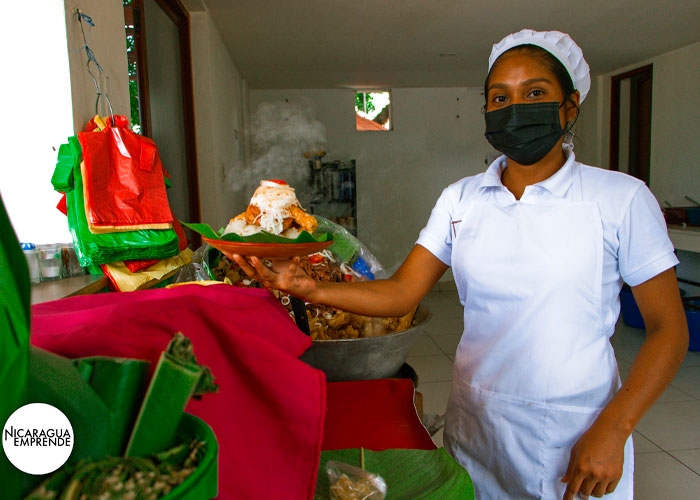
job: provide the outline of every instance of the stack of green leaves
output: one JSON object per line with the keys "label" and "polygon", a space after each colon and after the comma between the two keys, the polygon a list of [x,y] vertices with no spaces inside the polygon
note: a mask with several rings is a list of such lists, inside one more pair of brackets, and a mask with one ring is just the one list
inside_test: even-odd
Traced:
{"label": "stack of green leaves", "polygon": [[[0,421],[3,425],[9,416],[21,405],[24,398],[28,367],[28,357],[30,314],[30,286],[28,269],[25,258],[0,198],[0,271],[0,385],[2,392],[0,399]],[[3,479],[3,498],[11,498],[18,495],[20,485],[18,470],[10,464],[4,453],[0,453],[0,475]]]}
{"label": "stack of green leaves", "polygon": [[[394,449],[376,452],[364,450],[364,470],[381,476],[387,484],[386,500],[471,500],[475,499],[473,484],[467,472],[447,454],[444,448],[433,450]],[[314,500],[330,500],[330,487],[328,475],[326,471],[326,464],[330,459],[357,467],[361,467],[361,449],[348,449],[344,450],[322,451]]]}
{"label": "stack of green leaves", "polygon": [[126,448],[125,456],[147,456],[173,445],[176,429],[179,424],[186,406],[190,398],[217,391],[218,387],[213,381],[213,376],[208,368],[197,363],[190,340],[179,332],[161,355],[142,404],[135,424]]}
{"label": "stack of green leaves", "polygon": [[60,146],[55,170],[51,181],[55,190],[66,193],[68,223],[80,264],[84,267],[125,260],[141,260],[170,258],[178,254],[178,237],[173,229],[161,230],[143,230],[98,234],[93,234],[89,229],[85,212],[82,176],[80,166],[82,159],[81,145],[75,136],[68,139],[68,143]]}

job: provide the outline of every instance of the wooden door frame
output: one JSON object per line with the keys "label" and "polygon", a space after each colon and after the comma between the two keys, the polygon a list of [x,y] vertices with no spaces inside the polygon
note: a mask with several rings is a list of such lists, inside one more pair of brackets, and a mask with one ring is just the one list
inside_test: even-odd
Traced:
{"label": "wooden door frame", "polygon": [[610,121],[609,152],[609,170],[620,170],[618,165],[620,144],[619,143],[620,111],[620,89],[622,80],[647,72],[651,73],[653,80],[653,64],[649,64],[611,77]]}
{"label": "wooden door frame", "polygon": [[136,74],[139,99],[139,121],[141,134],[147,137],[152,137],[151,122],[150,116],[148,67],[146,45],[146,35],[143,29],[144,23],[144,17],[143,0],[132,0],[131,7],[132,23],[134,27],[133,35],[136,49],[136,61],[137,69]]}
{"label": "wooden door frame", "polygon": [[[195,111],[191,47],[191,35],[189,13],[180,0],[154,0],[157,5],[171,19],[178,29],[183,114],[188,191],[189,222],[201,222],[201,214],[196,139]],[[150,96],[148,78],[148,58],[145,40],[146,34],[141,30],[138,42],[138,56],[139,92],[141,107],[142,133],[148,137],[152,137],[152,123],[150,115]],[[144,26],[143,0],[133,0],[138,10],[140,27]],[[201,239],[198,233],[191,233],[191,242],[194,247],[200,247]]]}
{"label": "wooden door frame", "polygon": [[200,204],[196,138],[195,116],[191,48],[191,38],[189,13],[180,0],[154,0],[178,27],[182,84],[183,110],[186,156],[188,179],[188,187],[190,215],[190,221],[201,222],[201,209]]}

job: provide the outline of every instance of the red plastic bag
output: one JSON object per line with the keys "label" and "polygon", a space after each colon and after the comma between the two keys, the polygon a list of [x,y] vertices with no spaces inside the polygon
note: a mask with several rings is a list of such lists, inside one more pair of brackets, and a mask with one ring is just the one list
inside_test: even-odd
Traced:
{"label": "red plastic bag", "polygon": [[169,229],[172,224],[172,216],[168,202],[164,180],[164,170],[155,144],[152,140],[134,133],[128,127],[128,120],[122,116],[115,116],[115,121],[106,120],[107,126],[102,130],[95,130],[95,124],[91,121],[86,128],[92,131],[78,133],[84,160],[84,183],[86,202],[86,213],[89,225],[99,232],[130,231],[137,229]]}

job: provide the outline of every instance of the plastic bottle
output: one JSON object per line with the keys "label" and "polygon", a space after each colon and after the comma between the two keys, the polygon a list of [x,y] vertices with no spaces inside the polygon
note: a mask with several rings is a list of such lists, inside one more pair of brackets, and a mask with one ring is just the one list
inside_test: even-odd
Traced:
{"label": "plastic bottle", "polygon": [[22,243],[21,247],[24,253],[27,263],[29,271],[30,282],[34,284],[39,283],[41,278],[39,264],[38,251],[35,245],[31,243]]}

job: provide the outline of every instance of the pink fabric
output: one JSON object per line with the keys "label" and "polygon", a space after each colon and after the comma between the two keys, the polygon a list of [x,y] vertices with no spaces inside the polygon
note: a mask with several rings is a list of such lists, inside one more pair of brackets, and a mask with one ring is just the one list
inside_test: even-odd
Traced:
{"label": "pink fabric", "polygon": [[310,339],[298,330],[282,306],[265,290],[241,289],[223,285],[205,287],[191,284],[175,288],[73,297],[33,306],[31,344],[70,358],[99,355],[146,359],[154,363],[175,332],[181,331],[191,339],[199,362],[210,367],[220,387],[218,394],[206,395],[200,401],[192,400],[186,410],[204,420],[213,428],[219,442],[219,499],[309,499],[313,497],[322,439],[326,402],[325,376],[296,358],[311,345]]}

